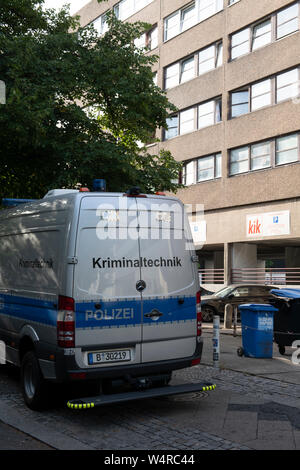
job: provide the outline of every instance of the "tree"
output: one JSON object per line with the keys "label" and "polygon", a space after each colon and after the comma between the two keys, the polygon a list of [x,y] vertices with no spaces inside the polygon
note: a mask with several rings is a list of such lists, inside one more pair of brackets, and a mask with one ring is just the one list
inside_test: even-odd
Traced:
{"label": "tree", "polygon": [[107,178],[109,190],[123,191],[130,186],[139,185],[143,191],[166,190],[176,191],[178,185],[174,183],[182,166],[167,152],[163,151],[158,155],[148,155],[145,145],[151,141],[156,128],[165,127],[169,113],[175,110],[163,91],[154,84],[151,67],[158,58],[135,47],[133,42],[150,26],[143,23],[128,24],[118,21],[112,13],[108,15],[109,31],[100,38],[92,26],[80,28],[78,19],[70,16],[68,8],[64,7],[58,14],[53,10],[42,11],[43,0],[0,0],[0,79],[6,82],[7,104],[0,106],[0,168],[1,196],[22,197],[41,197],[49,189],[56,187],[73,187],[77,182],[91,187],[93,177]]}

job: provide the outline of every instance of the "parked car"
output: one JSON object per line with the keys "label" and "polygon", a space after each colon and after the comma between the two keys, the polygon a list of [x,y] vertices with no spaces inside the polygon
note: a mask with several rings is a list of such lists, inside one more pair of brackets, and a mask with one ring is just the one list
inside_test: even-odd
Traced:
{"label": "parked car", "polygon": [[204,296],[210,296],[214,294],[214,292],[212,291],[210,291],[201,286],[200,285],[201,299]]}
{"label": "parked car", "polygon": [[249,303],[267,303],[270,299],[274,298],[270,291],[275,287],[273,286],[253,284],[243,284],[239,285],[231,285],[222,289],[211,295],[204,295],[201,300],[202,318],[205,323],[213,320],[213,316],[217,314],[223,318],[226,304],[230,304],[234,306]]}

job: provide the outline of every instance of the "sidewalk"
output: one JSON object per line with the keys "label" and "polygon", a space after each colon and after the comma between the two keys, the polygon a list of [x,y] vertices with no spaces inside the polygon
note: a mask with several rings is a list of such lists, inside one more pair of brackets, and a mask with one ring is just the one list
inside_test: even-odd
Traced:
{"label": "sidewalk", "polygon": [[[293,364],[291,358],[292,354],[295,350],[289,347],[286,348],[286,352],[284,356],[280,355],[278,351],[278,346],[274,342],[273,349],[273,359],[239,357],[237,354],[237,349],[242,346],[242,341],[241,328],[238,326],[236,338],[233,335],[233,331],[220,328],[220,362],[219,360],[220,369],[226,369],[266,378],[282,381],[299,385],[300,383],[300,365]],[[205,365],[213,366],[213,346],[212,342],[213,332],[213,325],[208,323],[203,325],[204,349],[201,363]]]}
{"label": "sidewalk", "polygon": [[52,450],[52,448],[27,434],[22,433],[21,431],[0,421],[0,451],[5,450]]}

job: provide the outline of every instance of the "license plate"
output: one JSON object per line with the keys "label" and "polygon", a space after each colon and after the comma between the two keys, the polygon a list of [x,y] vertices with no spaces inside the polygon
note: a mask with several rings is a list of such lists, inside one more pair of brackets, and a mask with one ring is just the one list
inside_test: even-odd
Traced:
{"label": "license plate", "polygon": [[129,350],[120,350],[116,351],[101,351],[88,353],[88,361],[89,365],[92,365],[102,363],[120,362],[129,361],[131,360],[131,351]]}

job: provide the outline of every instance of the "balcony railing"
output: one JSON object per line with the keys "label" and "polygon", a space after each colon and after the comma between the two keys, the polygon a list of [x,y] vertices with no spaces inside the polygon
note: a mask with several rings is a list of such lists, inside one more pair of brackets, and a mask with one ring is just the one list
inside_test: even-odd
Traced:
{"label": "balcony railing", "polygon": [[243,268],[237,269],[232,269],[232,284],[242,284],[244,283],[280,285],[300,285],[300,268]]}
{"label": "balcony railing", "polygon": [[199,272],[199,278],[200,284],[224,284],[224,269],[200,269]]}

